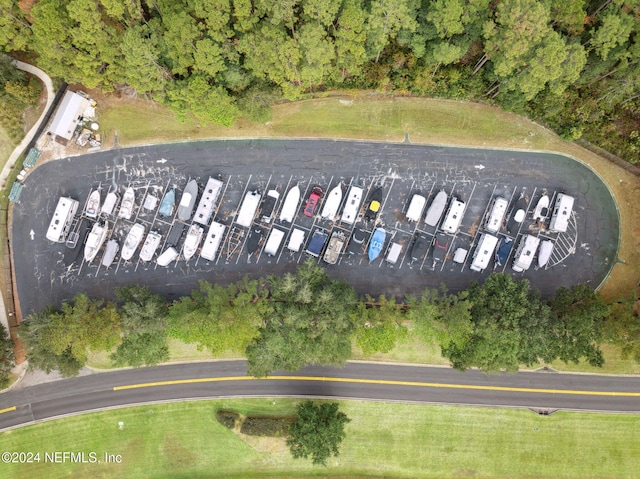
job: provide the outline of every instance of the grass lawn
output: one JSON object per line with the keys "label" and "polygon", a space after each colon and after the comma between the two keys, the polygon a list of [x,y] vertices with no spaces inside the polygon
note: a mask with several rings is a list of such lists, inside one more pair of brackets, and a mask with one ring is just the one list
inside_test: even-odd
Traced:
{"label": "grass lawn", "polygon": [[255,399],[174,403],[116,410],[58,420],[0,434],[4,451],[95,451],[101,460],[104,453],[123,455],[121,464],[32,464],[3,466],[2,477],[11,478],[149,478],[280,477],[365,475],[391,477],[537,477],[636,477],[640,466],[640,416],[631,415],[593,414],[564,412],[545,417],[538,416],[529,411],[351,401],[341,402],[341,408],[351,420],[339,458],[330,460],[326,468],[312,467],[309,461],[292,459],[280,439],[270,452],[259,452],[217,422],[214,416],[216,408],[232,409],[244,414],[288,415],[293,412],[296,400],[278,399]]}

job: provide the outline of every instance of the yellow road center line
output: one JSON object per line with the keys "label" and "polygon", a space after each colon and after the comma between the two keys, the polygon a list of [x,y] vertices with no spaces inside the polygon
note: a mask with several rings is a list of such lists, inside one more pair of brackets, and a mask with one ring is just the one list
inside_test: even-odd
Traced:
{"label": "yellow road center line", "polygon": [[[491,391],[499,391],[525,393],[600,396],[640,397],[640,392],[594,391],[553,389],[528,388],[493,386],[421,382],[386,380],[350,378],[317,377],[304,376],[268,376],[262,380],[306,381],[323,382],[334,382],[385,385],[406,386],[436,388],[461,389]],[[114,391],[144,388],[187,384],[257,380],[250,376],[232,376],[230,377],[184,379],[119,386],[113,387]]]}
{"label": "yellow road center line", "polygon": [[16,410],[16,406],[13,406],[8,408],[2,409],[0,409],[0,414],[6,413],[7,412],[14,411]]}

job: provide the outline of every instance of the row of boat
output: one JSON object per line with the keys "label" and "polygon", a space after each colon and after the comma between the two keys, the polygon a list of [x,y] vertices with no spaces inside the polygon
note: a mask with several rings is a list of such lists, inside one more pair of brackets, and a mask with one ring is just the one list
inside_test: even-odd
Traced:
{"label": "row of boat", "polygon": [[[107,238],[109,230],[108,221],[94,223],[85,243],[84,255],[85,261],[92,262]],[[145,234],[145,227],[139,223],[135,223],[130,229],[124,241],[120,257],[127,262],[132,259]],[[190,259],[195,253],[202,238],[204,231],[202,227],[194,223],[190,227],[187,233],[182,250],[182,254],[186,260]],[[163,238],[159,232],[152,230],[147,235],[139,255],[140,260],[147,262],[151,261]],[[107,244],[103,258],[102,264],[107,267],[112,264],[120,248],[117,239],[111,239]]]}
{"label": "row of boat", "polygon": [[[95,222],[85,242],[84,255],[85,261],[92,262],[108,236],[109,230],[109,219],[103,219]],[[104,214],[107,218],[112,215],[119,198],[117,193],[112,191],[107,194],[104,204],[100,205],[100,190],[95,190],[90,193],[85,209],[85,216],[95,219]],[[185,221],[190,220],[198,193],[198,186],[196,180],[191,180],[187,185],[182,195],[178,208],[177,216],[180,220]],[[121,258],[127,261],[132,258],[145,235],[145,227],[139,223],[135,223],[130,229],[122,245]],[[183,246],[183,254],[186,259],[190,259],[195,253],[203,234],[203,228],[194,223],[189,230]],[[152,230],[146,236],[139,256],[142,261],[150,261],[160,245],[162,237],[159,232]],[[131,219],[135,207],[135,191],[129,187],[125,189],[117,216],[118,218]],[[164,196],[160,205],[158,213],[163,216],[172,217],[175,207],[175,189],[170,189]],[[103,265],[108,267],[112,264],[121,246],[116,239],[111,239],[107,244],[102,261]],[[152,211],[157,204],[157,198],[149,193],[146,198],[143,206]]]}
{"label": "row of boat", "polygon": [[[119,200],[119,195],[114,191],[110,191],[107,195],[103,204],[101,206],[101,201],[100,190],[96,189],[91,192],[87,201],[85,209],[85,214],[88,218],[96,219],[101,215],[108,217],[112,215],[115,208]],[[198,192],[198,186],[196,180],[191,180],[187,185],[182,195],[179,205],[177,214],[179,219],[183,221],[187,221],[191,218]],[[117,216],[118,218],[131,219],[135,206],[135,191],[131,186],[125,189]],[[164,196],[158,212],[161,216],[168,217],[172,217],[175,206],[175,189],[170,189]],[[157,204],[157,198],[152,194],[148,194],[143,205],[146,209],[153,210]]]}

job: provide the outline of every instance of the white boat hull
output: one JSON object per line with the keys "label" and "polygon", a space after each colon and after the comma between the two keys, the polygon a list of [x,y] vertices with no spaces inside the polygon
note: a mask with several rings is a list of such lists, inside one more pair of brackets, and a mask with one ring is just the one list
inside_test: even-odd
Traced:
{"label": "white boat hull", "polygon": [[189,260],[195,253],[199,245],[203,235],[203,228],[195,224],[193,224],[189,229],[184,243],[183,250],[183,255],[185,260]]}
{"label": "white boat hull", "polygon": [[84,253],[85,261],[90,262],[94,259],[98,251],[104,242],[106,238],[108,231],[107,224],[102,225],[98,223],[95,223],[92,229],[87,238],[85,245]]}
{"label": "white boat hull", "polygon": [[292,222],[295,216],[300,201],[301,193],[298,184],[290,189],[286,197],[279,217],[281,221]]}
{"label": "white boat hull", "polygon": [[129,261],[133,256],[135,252],[141,241],[145,231],[144,226],[136,222],[132,227],[127,236],[124,243],[121,255],[122,259]]}
{"label": "white boat hull", "polygon": [[343,194],[341,185],[339,183],[331,190],[327,196],[321,213],[321,217],[325,219],[332,220],[337,216],[338,210],[341,203]]}

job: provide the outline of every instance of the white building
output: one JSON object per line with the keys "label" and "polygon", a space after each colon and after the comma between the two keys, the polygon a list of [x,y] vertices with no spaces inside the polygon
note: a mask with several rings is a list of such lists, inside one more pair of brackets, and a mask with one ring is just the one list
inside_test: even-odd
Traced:
{"label": "white building", "polygon": [[90,106],[90,99],[82,92],[74,92],[67,90],[57,109],[54,117],[49,126],[48,132],[53,135],[56,140],[62,143],[68,142],[72,137],[78,125],[82,120],[86,109]]}

